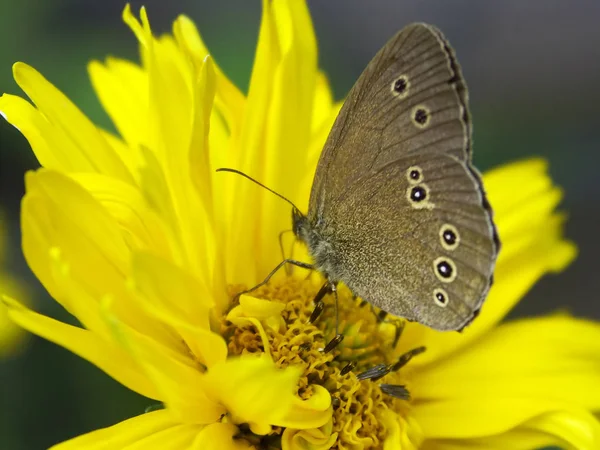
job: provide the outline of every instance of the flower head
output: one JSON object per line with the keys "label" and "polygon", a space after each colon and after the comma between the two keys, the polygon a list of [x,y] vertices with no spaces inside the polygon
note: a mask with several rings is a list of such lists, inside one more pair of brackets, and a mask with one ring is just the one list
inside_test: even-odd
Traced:
{"label": "flower head", "polygon": [[[212,60],[191,20],[182,16],[175,21],[172,35],[154,37],[144,8],[138,21],[127,7],[123,17],[141,44],[141,65],[113,58],[89,64],[93,86],[119,132],[119,137],[95,126],[60,92],[31,67],[17,62],[14,77],[35,105],[6,93],[0,100],[1,113],[27,137],[43,168],[27,175],[22,210],[23,249],[29,265],[53,297],[82,323],[78,328],[36,313],[5,297],[10,317],[22,326],[82,356],[131,389],[165,407],[60,444],[55,448],[229,448],[338,449],[491,448],[532,448],[552,444],[593,449],[600,441],[600,428],[592,413],[600,408],[599,325],[561,315],[496,325],[542,274],[563,269],[575,255],[574,246],[562,238],[562,216],[553,212],[562,195],[548,177],[544,161],[530,160],[499,168],[483,177],[504,245],[496,270],[496,282],[479,318],[463,333],[443,333],[382,318],[344,288],[339,291],[340,329],[347,338],[331,352],[322,351],[335,332],[335,313],[330,305],[317,320],[310,320],[320,276],[299,270],[278,273],[268,285],[238,299],[234,294],[259,282],[281,259],[277,234],[290,226],[289,205],[231,174],[214,173],[219,166],[243,170],[300,205],[306,205],[317,158],[340,105],[333,102],[325,77],[317,69],[316,43],[306,5],[299,0],[264,1],[259,41],[248,97],[243,96]],[[301,246],[293,246],[295,258],[306,257]]]}

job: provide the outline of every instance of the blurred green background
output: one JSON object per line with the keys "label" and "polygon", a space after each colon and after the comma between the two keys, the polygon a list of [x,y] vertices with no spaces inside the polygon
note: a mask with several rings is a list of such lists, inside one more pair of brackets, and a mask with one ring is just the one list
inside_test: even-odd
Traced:
{"label": "blurred green background", "polygon": [[[560,276],[542,280],[512,314],[517,315],[540,314],[564,306],[575,314],[600,319],[600,277],[594,272],[598,269],[600,200],[600,86],[600,1],[506,0],[502,2],[390,0],[362,1],[354,0],[309,1],[320,46],[320,64],[330,77],[336,98],[342,98],[375,52],[401,27],[413,21],[427,21],[441,28],[455,47],[469,85],[475,134],[475,162],[482,171],[502,162],[537,154],[550,160],[552,175],[567,193],[562,207],[569,212],[568,235],[579,244],[581,252],[576,263]],[[17,354],[0,362],[0,448],[13,450],[45,448],[64,439],[105,426],[143,412],[151,402],[132,393],[83,360],[37,337],[28,337]],[[11,77],[11,64],[22,60],[36,67],[99,125],[112,128],[91,89],[86,70],[87,61],[112,55],[137,60],[137,42],[120,18],[124,2],[113,0],[99,2],[90,0],[14,1],[2,0],[0,7],[0,92],[21,93]],[[216,60],[241,88],[247,87],[260,16],[260,1],[240,0],[224,2],[152,0],[132,3],[135,10],[145,3],[155,33],[169,32],[172,20],[183,12],[196,21]],[[36,310],[65,320],[72,321],[46,294],[27,269],[20,250],[19,204],[23,191],[23,173],[38,166],[23,136],[0,119],[0,204],[9,236],[5,267],[28,284]]]}

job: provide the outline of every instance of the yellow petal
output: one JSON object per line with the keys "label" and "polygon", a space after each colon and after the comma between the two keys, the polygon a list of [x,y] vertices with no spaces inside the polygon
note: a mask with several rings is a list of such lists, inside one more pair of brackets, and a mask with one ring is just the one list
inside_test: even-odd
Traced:
{"label": "yellow petal", "polygon": [[[69,259],[71,255],[67,249],[67,259],[65,259],[65,252],[59,246],[62,242],[55,235],[53,228],[56,224],[60,224],[65,218],[55,212],[42,197],[29,195],[24,198],[22,205],[22,220],[23,248],[26,259],[30,267],[51,295],[86,327],[102,335],[104,326],[98,314],[96,301],[97,297],[81,291],[75,287],[76,280],[81,273],[76,271],[73,273]],[[107,288],[101,296],[110,292],[111,288],[107,286]],[[104,267],[99,265],[98,269],[101,274]],[[110,282],[110,276],[106,279]],[[109,270],[113,270],[112,265]],[[56,219],[57,215],[60,219]]]}
{"label": "yellow petal", "polygon": [[142,46],[147,47],[151,38],[151,34],[150,27],[145,7],[140,7],[140,13],[141,23],[132,13],[130,4],[126,4],[122,13],[122,19],[130,28]]}
{"label": "yellow petal", "polygon": [[410,391],[415,398],[426,400],[452,399],[463,400],[471,396],[479,398],[502,396],[517,396],[525,398],[553,399],[557,401],[572,402],[592,410],[600,410],[600,391],[592,386],[600,386],[600,324],[561,316],[534,319],[525,319],[501,325],[462,351],[443,361],[421,368],[415,375],[415,383]]}
{"label": "yellow petal", "polygon": [[285,309],[285,304],[252,297],[248,295],[244,295],[240,297],[240,306],[242,313],[245,317],[253,317],[262,320],[275,316],[280,316],[282,311]]}
{"label": "yellow petal", "polygon": [[[551,186],[552,182],[547,173],[548,169],[548,162],[540,158],[529,158],[494,168],[483,175],[483,180],[486,190],[488,198],[500,217],[496,218],[496,221],[502,221],[501,217],[508,213],[512,212],[515,206],[521,206],[524,202],[528,202],[531,197],[534,197],[548,190]],[[507,181],[511,181],[510,186],[516,184],[515,188],[507,189]]]}
{"label": "yellow petal", "polygon": [[[245,102],[244,96],[234,84],[224,75],[219,67],[215,65],[217,89],[216,106],[217,110],[225,116],[228,123],[239,127]],[[196,67],[200,67],[209,53],[194,23],[188,17],[181,15],[175,21],[173,27],[173,35],[179,44],[192,58],[195,62]]]}
{"label": "yellow petal", "polygon": [[[206,56],[202,62],[197,77],[194,92],[196,97],[195,102],[194,120],[188,162],[188,171],[192,185],[196,188],[196,192],[204,209],[206,220],[204,226],[210,228],[205,235],[206,242],[197,247],[197,251],[205,247],[206,258],[213,261],[212,283],[217,287],[215,298],[218,313],[228,308],[229,299],[224,290],[219,287],[226,285],[224,265],[225,259],[220,249],[224,246],[214,215],[215,204],[213,200],[220,198],[214,195],[213,178],[216,174],[211,165],[209,149],[209,135],[211,124],[211,117],[215,116],[213,105],[216,89],[216,80],[215,67],[210,57]],[[191,239],[202,239],[194,225],[187,228]],[[194,216],[181,218],[185,222],[194,220]],[[198,268],[202,267],[203,259],[199,258]]]}
{"label": "yellow petal", "polygon": [[269,337],[267,334],[263,325],[259,320],[252,317],[245,317],[243,314],[240,306],[233,308],[227,316],[227,320],[231,321],[232,323],[241,328],[247,326],[254,326],[257,330],[261,338],[262,343],[265,354],[269,357],[271,357],[270,344]]}
{"label": "yellow petal", "polygon": [[[271,1],[262,0],[263,9],[258,42],[250,83],[243,124],[239,139],[239,150],[231,153],[225,166],[238,169],[258,179],[262,178],[264,161],[263,155],[265,123],[272,91],[272,77],[280,54],[273,21]],[[247,212],[244,208],[234,208],[229,216],[225,214],[222,222],[226,228],[225,252],[228,263],[226,276],[227,282],[244,284],[251,286],[255,284],[260,272],[256,267],[255,260],[250,256],[257,252],[257,243],[254,237],[259,227],[258,220],[248,221]],[[263,191],[247,185],[247,181],[231,174],[224,174],[216,179],[216,191],[229,184],[230,197],[221,199],[223,204],[260,205]],[[238,231],[245,230],[243,234]],[[261,249],[261,255],[265,249]]]}
{"label": "yellow petal", "polygon": [[[206,248],[193,254],[190,248],[186,247],[181,234],[179,221],[166,176],[160,163],[155,154],[147,149],[142,149],[147,164],[141,169],[141,186],[144,197],[149,206],[162,220],[168,230],[168,234],[173,237],[175,241],[171,246],[174,254],[173,259],[176,264],[185,267],[206,285],[212,285],[213,279],[218,269],[215,269],[214,250]],[[195,246],[206,244],[214,245],[214,241],[210,242],[202,237],[203,231],[210,235],[211,229],[211,222],[199,220],[192,223],[196,226]],[[222,287],[212,292],[219,306],[224,303],[225,291]],[[188,231],[191,224],[186,224]],[[214,268],[215,273],[211,272]]]}
{"label": "yellow petal", "polygon": [[[94,319],[93,315],[98,307],[97,300],[109,296],[116,299],[114,312],[121,320],[142,332],[172,346],[177,345],[170,333],[154,320],[147,317],[134,302],[128,301],[130,294],[126,287],[126,275],[129,271],[130,248],[126,244],[117,223],[88,192],[68,177],[55,171],[41,169],[34,173],[29,173],[26,179],[27,194],[24,199],[22,208],[23,250],[28,264],[53,297],[73,313],[76,306],[81,309],[91,308],[88,319]],[[82,299],[68,297],[64,284],[55,282],[57,273],[62,275],[61,280],[66,276],[79,286],[85,286],[86,298],[93,299],[97,303],[85,305]],[[59,271],[55,271],[57,254],[61,255]]]}
{"label": "yellow petal", "polygon": [[405,450],[405,446],[402,446],[401,438],[402,436],[400,425],[400,421],[397,415],[390,411],[384,411],[382,415],[382,423],[386,428],[387,433],[384,442],[384,450]]}
{"label": "yellow petal", "polygon": [[50,318],[36,313],[28,309],[11,299],[3,297],[4,304],[8,309],[8,314],[10,318],[24,328],[35,334],[53,342],[67,349],[92,363],[125,386],[132,390],[150,398],[160,400],[161,398],[155,387],[132,359],[123,349],[111,342],[104,339],[92,332],[68,325]]}
{"label": "yellow petal", "polygon": [[386,430],[383,450],[414,450],[421,449],[423,438],[421,430],[417,422],[410,415],[406,418],[390,410],[385,410],[381,412],[381,421]]}
{"label": "yellow petal", "polygon": [[0,113],[7,121],[21,132],[28,141],[40,164],[45,167],[62,170],[74,170],[78,167],[87,167],[92,170],[87,161],[77,152],[72,152],[69,144],[58,131],[36,108],[23,98],[8,94],[3,94],[0,98]]}
{"label": "yellow petal", "polygon": [[[317,75],[316,45],[313,27],[306,3],[302,2],[275,1],[272,5],[273,14],[281,56],[268,87],[272,97],[267,115],[266,135],[263,155],[257,155],[262,181],[269,187],[291,199],[296,201],[298,189],[305,174],[312,171],[307,154],[310,140],[313,105]],[[262,203],[259,232],[260,251],[264,255],[258,265],[259,274],[268,273],[281,259],[276,237],[281,230],[289,229],[291,224],[290,207],[275,196],[262,193],[260,198]]]}
{"label": "yellow petal", "polygon": [[[0,210],[0,295],[6,296],[19,299],[27,304],[31,302],[31,292],[14,273],[11,265],[12,259],[6,251],[6,242],[10,241],[11,237],[8,233],[8,225],[6,221],[6,216]],[[27,342],[29,335],[9,318],[7,308],[0,306],[0,360],[8,357],[17,355],[27,347]]]}
{"label": "yellow petal", "polygon": [[[121,158],[123,162],[131,172],[137,186],[139,187],[140,183],[140,178],[139,173],[140,169],[145,163],[142,155],[141,148],[144,148],[143,145],[135,146],[130,146],[119,137],[105,130],[100,130],[103,137],[107,142]],[[77,175],[81,175],[80,171]],[[71,175],[75,175],[72,172]]]}
{"label": "yellow petal", "polygon": [[[285,322],[280,314],[286,306],[282,303],[270,301],[253,297],[247,294],[243,294],[239,300],[240,304],[231,309],[227,315],[227,320],[240,326],[259,321],[266,326],[277,331],[283,331],[285,327]],[[259,323],[259,329],[262,337],[264,331],[263,326]],[[263,341],[268,344],[268,339],[265,333]]]}
{"label": "yellow petal", "polygon": [[[60,246],[65,253],[77,258],[77,268],[84,274],[93,274],[103,286],[109,285],[124,277],[129,252],[117,224],[93,198],[87,191],[66,176],[58,172],[41,169],[36,172],[28,172],[26,180],[27,193],[23,205],[23,222],[31,220],[31,225],[42,229],[50,246]],[[24,252],[30,266],[35,271],[40,262],[36,258],[37,249],[24,242]]]}
{"label": "yellow petal", "polygon": [[183,243],[180,237],[176,212],[171,195],[165,173],[156,155],[149,149],[145,147],[141,149],[144,161],[144,165],[140,169],[140,187],[145,200],[151,210],[155,212],[157,215],[168,228],[170,235],[175,237],[176,245],[173,245],[174,258],[176,262],[183,265],[186,261],[186,256],[182,248]]}
{"label": "yellow petal", "polygon": [[201,363],[209,367],[226,358],[227,354],[226,344],[221,336],[211,331],[210,326],[210,311],[214,304],[209,292],[192,277],[181,269],[159,258],[146,254],[135,254],[133,261],[133,274],[136,286],[144,296],[144,302],[146,309],[152,312],[157,320],[165,321],[181,334],[189,349]]}
{"label": "yellow petal", "polygon": [[235,358],[231,358],[210,368],[203,377],[203,384],[207,393],[214,401],[224,405],[236,423],[247,423],[256,430],[268,430],[268,425],[280,425],[293,406],[301,369],[296,367],[288,367],[284,369],[278,369],[267,355],[245,355]]}
{"label": "yellow petal", "polygon": [[189,449],[201,429],[201,426],[195,425],[179,424],[168,429],[157,432],[128,445],[124,450],[145,450],[153,448],[169,450],[185,450]]}
{"label": "yellow petal", "polygon": [[323,72],[318,72],[316,77],[315,92],[313,103],[312,118],[311,128],[313,133],[320,129],[324,124],[328,125],[330,130],[332,125],[330,118],[333,111],[336,110],[333,100],[333,96],[328,79]]}
{"label": "yellow petal", "polygon": [[570,405],[550,400],[535,400],[506,397],[505,398],[495,399],[493,403],[476,399],[470,399],[459,402],[453,401],[438,401],[420,405],[414,412],[414,416],[420,424],[427,439],[461,439],[478,438],[500,433],[506,432],[526,422],[546,413],[564,412],[575,418],[580,409],[568,407]]}
{"label": "yellow petal", "polygon": [[103,138],[101,134],[91,121],[57,89],[33,68],[23,63],[16,63],[13,68],[14,77],[16,81],[36,105],[39,111],[53,127],[53,140],[47,150],[60,152],[55,156],[61,166],[56,169],[86,172],[96,172],[106,174],[130,183],[134,182],[133,178],[119,157]]}
{"label": "yellow petal", "polygon": [[[600,384],[600,324],[563,317],[552,317],[540,319],[526,319],[501,326],[459,354],[415,373],[411,391],[415,399],[414,414],[428,438],[474,438],[506,432],[535,419],[544,432],[568,440],[574,445],[577,440],[590,439],[589,421],[579,421],[581,410],[600,410],[600,393],[597,388]],[[539,418],[545,415],[554,419],[562,417],[561,425],[554,428]],[[565,417],[570,417],[571,422],[565,423]]]}
{"label": "yellow petal", "polygon": [[[110,427],[91,432],[54,446],[50,450],[112,450],[129,448],[145,438],[174,430],[179,431],[182,436],[189,436],[191,431],[198,432],[194,427],[183,427],[175,422],[167,410],[159,410],[132,418]],[[173,448],[182,450],[187,447],[182,445],[178,447],[169,447],[169,443],[165,439],[157,448]],[[169,438],[174,439],[173,434]]]}
{"label": "yellow petal", "polygon": [[312,385],[313,395],[305,401],[295,396],[292,400],[292,407],[279,424],[290,428],[303,429],[315,429],[323,426],[331,420],[332,415],[331,396],[328,390],[319,385]]}
{"label": "yellow petal", "polygon": [[254,447],[248,444],[247,441],[235,437],[239,432],[238,428],[234,425],[229,423],[216,423],[207,426],[200,432],[191,448],[194,450],[247,450],[254,449]]}
{"label": "yellow petal", "polygon": [[[530,441],[531,447],[540,448],[544,446],[556,445],[562,448],[585,449],[594,449],[600,447],[600,425],[597,418],[587,411],[573,412],[569,413],[564,412],[549,413],[535,419],[526,423],[515,431],[522,430],[523,435],[519,437],[518,442],[525,442]],[[500,436],[494,440],[501,444],[506,444],[512,436]]]}
{"label": "yellow petal", "polygon": [[502,245],[499,262],[510,257],[534,239],[538,238],[539,231],[543,229],[562,197],[562,192],[558,187],[554,186],[548,172],[548,165],[546,161],[539,159],[529,159],[502,166],[484,174],[484,182],[487,189],[490,202],[494,210],[494,217]]}
{"label": "yellow petal", "polygon": [[212,178],[215,174],[210,166],[209,152],[207,147],[210,124],[210,120],[216,88],[215,66],[211,57],[206,56],[201,65],[195,81],[194,90],[195,96],[192,129],[192,133],[189,146],[188,169],[192,183],[196,188],[208,217],[212,219],[213,206],[212,199]]}
{"label": "yellow petal", "polygon": [[91,194],[121,229],[121,233],[127,246],[132,249],[140,249],[173,261],[177,260],[177,238],[171,234],[170,230],[156,213],[148,205],[141,191],[132,186],[113,178],[98,174],[72,174],[71,178],[81,185],[85,190]]}
{"label": "yellow petal", "polygon": [[[141,24],[132,14],[127,6],[123,14],[126,22],[132,29],[142,44],[144,67],[147,71],[149,84],[149,150],[157,161],[151,161],[147,150],[145,158],[151,172],[158,173],[155,163],[159,166],[164,183],[162,196],[169,198],[171,216],[168,221],[180,237],[186,265],[196,274],[206,270],[206,261],[214,258],[211,222],[207,214],[207,207],[210,213],[211,205],[204,202],[211,196],[205,181],[209,170],[204,166],[201,174],[195,173],[199,163],[204,160],[197,155],[207,152],[204,146],[208,132],[206,120],[209,116],[214,95],[214,83],[206,81],[214,76],[210,60],[204,62],[197,75],[195,65],[171,36],[153,37],[145,10],[140,10]],[[193,177],[202,177],[204,186],[199,197]],[[144,191],[150,187],[144,184]],[[196,167],[189,167],[192,162]]]}
{"label": "yellow petal", "polygon": [[554,446],[564,449],[580,450],[585,449],[597,449],[600,445],[600,426],[597,419],[587,411],[573,412],[564,412],[548,413],[534,419],[506,433],[481,439],[483,446],[492,449],[504,449],[509,448],[519,450],[525,450],[543,448]]}
{"label": "yellow petal", "polygon": [[185,271],[167,261],[149,254],[141,253],[133,254],[132,272],[137,286],[148,298],[165,310],[170,310],[172,314],[182,318],[193,317],[198,327],[210,330],[209,319],[209,311],[214,306],[214,302],[205,286]]}
{"label": "yellow petal", "polygon": [[282,450],[329,450],[336,442],[338,433],[332,433],[332,421],[331,418],[323,427],[301,430],[290,428],[286,428],[283,433],[281,440]]}
{"label": "yellow petal", "polygon": [[[15,355],[26,348],[28,335],[24,330],[10,319],[7,308],[0,305],[0,359]],[[0,295],[4,295],[9,297],[29,300],[30,294],[20,282],[7,273],[0,273]],[[0,235],[0,242],[2,237]],[[0,252],[0,258],[2,257]]]}
{"label": "yellow petal", "polygon": [[[309,198],[312,187],[315,170],[323,148],[330,131],[342,105],[341,102],[331,106],[327,111],[315,112],[316,115],[322,115],[325,117],[313,119],[318,121],[318,125],[312,124],[315,128],[306,153],[307,159],[307,168],[298,184],[298,191],[293,200],[297,207],[307,212],[308,208]],[[300,260],[305,261],[310,260],[306,257],[300,257]],[[306,246],[302,245],[302,250],[306,252]],[[314,102],[323,101],[317,97]],[[322,105],[319,109],[325,109]]]}
{"label": "yellow petal", "polygon": [[171,428],[155,433],[125,447],[125,450],[145,450],[155,448],[169,450],[188,450],[201,431],[202,427],[197,425],[180,424]]}
{"label": "yellow petal", "polygon": [[148,138],[148,119],[149,85],[147,73],[138,65],[128,61],[114,58],[107,58],[104,64],[93,60],[88,66],[89,75],[94,89],[103,107],[109,115],[120,134],[132,148],[142,145],[146,146],[150,145]]}
{"label": "yellow petal", "polygon": [[216,422],[225,412],[223,407],[210,399],[205,391],[207,387],[202,378],[202,367],[189,353],[185,353],[184,349],[176,349],[170,348],[136,331],[132,328],[121,322],[113,315],[111,310],[112,304],[106,303],[104,307],[105,318],[111,325],[114,336],[119,343],[131,356],[154,384],[161,394],[161,399],[172,412],[174,417],[181,422],[195,424],[208,424]]}
{"label": "yellow petal", "polygon": [[455,440],[445,439],[441,440],[435,439],[426,441],[423,450],[471,450],[475,449],[498,450],[526,450],[558,447],[562,449],[579,450],[596,449],[600,444],[600,428],[597,419],[587,411],[570,411],[566,412],[547,413],[533,419],[505,433],[480,438]]}

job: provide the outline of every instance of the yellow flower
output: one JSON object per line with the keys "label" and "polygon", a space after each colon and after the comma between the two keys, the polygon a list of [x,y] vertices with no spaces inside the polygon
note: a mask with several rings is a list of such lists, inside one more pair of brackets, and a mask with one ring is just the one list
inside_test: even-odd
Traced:
{"label": "yellow flower", "polygon": [[[300,0],[265,0],[257,53],[247,98],[215,66],[190,19],[182,16],[175,21],[172,35],[153,37],[144,8],[139,22],[126,7],[123,17],[141,44],[141,65],[113,58],[89,64],[92,83],[120,134],[116,136],[95,126],[62,94],[31,67],[19,62],[14,67],[15,79],[36,106],[6,93],[0,99],[1,113],[27,137],[43,168],[27,175],[22,210],[23,249],[29,265],[53,297],[82,322],[78,328],[38,314],[5,296],[10,317],[21,326],[82,356],[126,386],[165,407],[57,445],[57,449],[187,448],[208,449],[276,448],[291,449],[400,449],[535,448],[554,444],[576,449],[595,449],[600,447],[600,426],[593,414],[600,409],[600,325],[562,315],[497,324],[543,273],[561,271],[575,256],[575,247],[561,237],[563,217],[553,212],[562,195],[552,184],[543,161],[530,160],[498,168],[483,177],[504,247],[497,265],[495,284],[479,318],[462,333],[439,333],[413,323],[402,328],[381,320],[345,289],[340,290],[340,328],[347,338],[332,352],[320,351],[334,333],[333,309],[328,307],[315,323],[308,323],[319,279],[296,269],[291,276],[281,273],[265,287],[232,303],[233,294],[260,281],[281,259],[277,233],[290,227],[289,205],[238,176],[213,171],[218,167],[232,167],[246,172],[301,205],[306,205],[317,158],[340,105],[334,103],[325,77],[317,70],[316,43],[307,6]],[[356,378],[358,374],[378,364],[393,364],[407,352],[424,346],[427,350],[380,380]],[[405,386],[410,398],[395,398],[386,385]],[[390,389],[399,397],[407,393],[398,387]]]}

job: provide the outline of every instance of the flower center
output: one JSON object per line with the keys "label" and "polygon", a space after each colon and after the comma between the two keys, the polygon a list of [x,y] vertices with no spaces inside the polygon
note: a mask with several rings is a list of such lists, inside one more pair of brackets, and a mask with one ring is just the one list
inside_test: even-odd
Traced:
{"label": "flower center", "polygon": [[[272,282],[252,292],[254,297],[284,304],[281,314],[285,327],[263,327],[268,337],[269,352],[278,366],[283,368],[289,365],[299,366],[304,369],[298,385],[298,395],[305,400],[312,395],[312,385],[321,385],[331,393],[333,412],[333,431],[338,433],[337,444],[332,448],[381,448],[389,430],[384,415],[394,412],[401,424],[406,424],[406,418],[410,403],[409,389],[405,386],[410,383],[407,370],[399,370],[415,355],[422,352],[424,348],[415,349],[399,359],[392,356],[404,324],[400,320],[388,318],[366,302],[352,296],[347,288],[340,286],[338,293],[339,332],[345,337],[331,352],[324,352],[325,347],[335,335],[336,323],[335,301],[332,293],[324,298],[325,306],[322,313],[311,324],[310,320],[314,307],[313,301],[320,287],[311,281],[286,278],[279,282]],[[239,327],[224,320],[222,332],[227,341],[230,355],[265,351],[263,339],[256,327],[250,325]],[[281,434],[282,430],[274,429],[273,434]]]}

